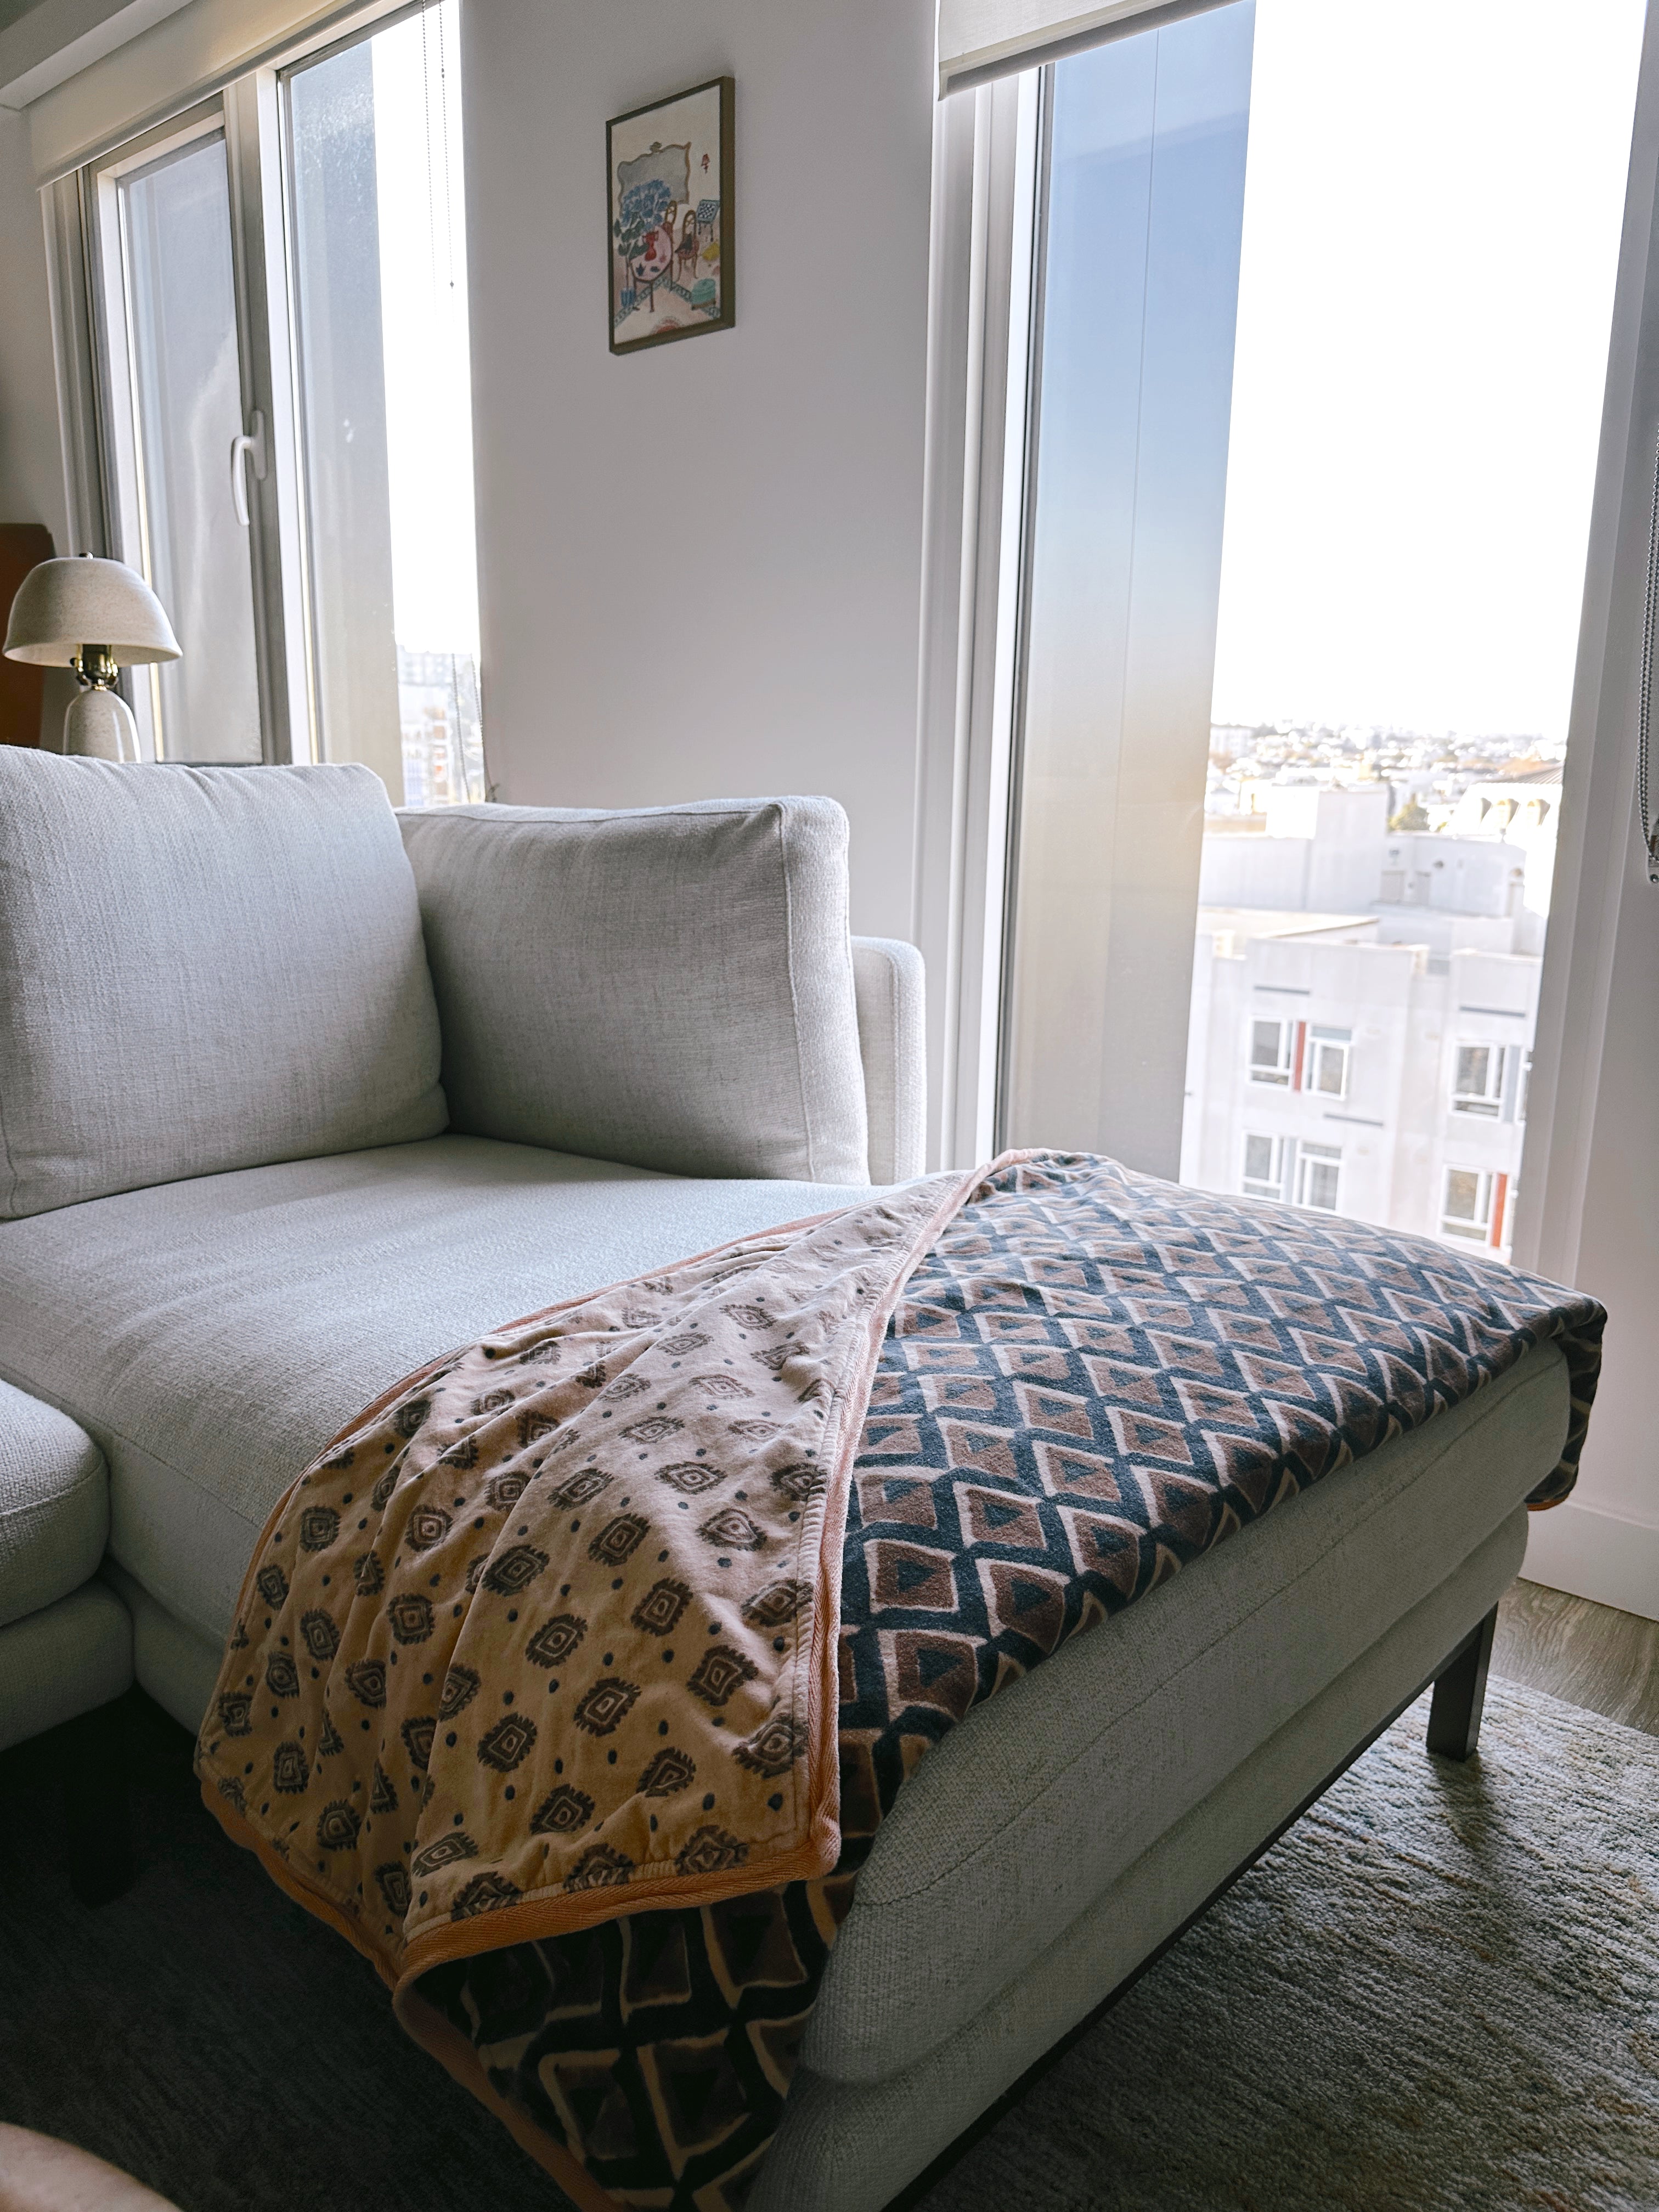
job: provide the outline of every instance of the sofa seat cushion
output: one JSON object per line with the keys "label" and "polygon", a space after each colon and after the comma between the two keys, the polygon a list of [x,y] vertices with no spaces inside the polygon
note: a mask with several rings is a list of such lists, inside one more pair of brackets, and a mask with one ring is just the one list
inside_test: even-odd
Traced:
{"label": "sofa seat cushion", "polygon": [[229,768],[133,766],[0,747],[0,1216],[20,1217],[176,1178],[426,1137],[445,1127],[438,1024],[412,876],[383,785],[362,766]]}
{"label": "sofa seat cushion", "polygon": [[83,1429],[56,1407],[0,1382],[0,1628],[39,1611],[79,1588],[93,1575],[104,1552],[108,1524],[107,1480],[103,1456]]}
{"label": "sofa seat cushion", "polygon": [[1558,1461],[1568,1428],[1566,1362],[1553,1342],[1540,1346],[1468,1401],[1274,1509],[975,1710],[916,1766],[875,1838],[806,2033],[802,2058],[816,2073],[846,2082],[884,2080],[961,2027],[1142,1853],[1442,1583],[1505,1522]]}
{"label": "sofa seat cushion", "polygon": [[223,1638],[252,1544],[276,1498],[340,1427],[405,1372],[523,1314],[714,1247],[733,1237],[848,1203],[849,1189],[793,1182],[688,1180],[486,1139],[449,1135],[419,1142],[217,1176],[132,1192],[0,1226],[0,1375],[70,1413],[101,1443],[111,1469],[111,1553],[173,1615],[215,1641]]}

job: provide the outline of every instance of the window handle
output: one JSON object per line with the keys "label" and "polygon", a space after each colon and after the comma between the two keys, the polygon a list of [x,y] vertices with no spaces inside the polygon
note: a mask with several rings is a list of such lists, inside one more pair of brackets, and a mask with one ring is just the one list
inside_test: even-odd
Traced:
{"label": "window handle", "polygon": [[251,416],[252,432],[239,434],[232,441],[230,456],[231,489],[233,505],[238,521],[246,527],[251,523],[244,461],[251,460],[256,478],[263,483],[267,474],[265,424],[263,414],[256,410]]}

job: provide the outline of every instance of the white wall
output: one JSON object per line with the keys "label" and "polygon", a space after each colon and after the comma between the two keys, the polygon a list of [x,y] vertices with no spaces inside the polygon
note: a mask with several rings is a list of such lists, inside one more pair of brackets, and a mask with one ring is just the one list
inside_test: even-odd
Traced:
{"label": "white wall", "polygon": [[[931,140],[932,12],[927,0],[842,0],[818,8],[768,0],[475,0],[463,13],[483,674],[489,764],[497,798],[527,804],[630,805],[758,792],[829,792],[849,811],[855,929],[908,935],[913,845]],[[618,358],[606,349],[605,127],[606,118],[727,71],[736,78],[737,328]]]}
{"label": "white wall", "polygon": [[[1309,862],[1314,842],[1311,836],[1237,833],[1205,836],[1201,850],[1199,902],[1201,907],[1309,910]],[[1340,903],[1334,912],[1347,910]]]}

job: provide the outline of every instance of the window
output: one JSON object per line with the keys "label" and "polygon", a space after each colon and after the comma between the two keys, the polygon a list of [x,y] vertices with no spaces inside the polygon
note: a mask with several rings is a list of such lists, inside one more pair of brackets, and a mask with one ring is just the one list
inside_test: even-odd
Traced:
{"label": "window", "polygon": [[1340,1100],[1347,1097],[1352,1030],[1284,1019],[1254,1018],[1250,1026],[1249,1081],[1297,1091],[1307,1091]]}
{"label": "window", "polygon": [[1440,1228],[1444,1236],[1497,1247],[1504,1243],[1512,1194],[1510,1178],[1505,1172],[1451,1167],[1445,1171]]}
{"label": "window", "polygon": [[1310,1031],[1307,1088],[1326,1097],[1342,1100],[1347,1097],[1352,1030],[1316,1026]]}
{"label": "window", "polygon": [[1522,1052],[1516,1100],[1516,1118],[1518,1124],[1526,1121],[1534,1053],[1528,1048]]}
{"label": "window", "polygon": [[1340,1147],[1261,1134],[1247,1134],[1243,1140],[1241,1190],[1246,1194],[1314,1210],[1334,1212],[1339,1210],[1341,1151]]}
{"label": "window", "polygon": [[1297,1025],[1289,1022],[1258,1019],[1252,1022],[1249,1069],[1250,1081],[1287,1087],[1291,1080],[1293,1046]]}
{"label": "window", "polygon": [[1505,1048],[1495,1044],[1460,1044],[1456,1048],[1451,1111],[1456,1114],[1497,1118],[1501,1111]]}
{"label": "window", "polygon": [[89,369],[101,463],[82,489],[107,550],[143,571],[171,614],[183,659],[131,674],[142,750],[149,758],[198,761],[353,760],[374,767],[397,804],[432,805],[486,797],[480,714],[459,61],[455,0],[434,3],[251,73],[191,112],[90,166],[79,195],[94,311]]}
{"label": "window", "polygon": [[479,708],[469,362],[453,9],[440,7],[298,65],[283,75],[297,380],[303,417],[304,503],[317,746],[322,757],[368,760],[397,795],[416,805],[485,798]]}
{"label": "window", "polygon": [[1334,1212],[1338,1210],[1341,1152],[1338,1147],[1304,1143],[1297,1149],[1295,1180],[1295,1203],[1306,1208]]}
{"label": "window", "polygon": [[94,180],[106,352],[105,416],[117,511],[111,520],[122,556],[143,573],[170,613],[185,658],[131,672],[132,703],[143,746],[155,759],[249,763],[263,757],[255,636],[254,568],[250,538],[229,495],[228,455],[243,427],[242,368],[233,256],[231,185],[222,112],[215,103],[103,166]]}
{"label": "window", "polygon": [[1244,1138],[1243,1170],[1241,1188],[1246,1194],[1279,1201],[1284,1200],[1285,1158],[1287,1139],[1250,1133]]}
{"label": "window", "polygon": [[[1268,1189],[1276,1160],[1247,1133],[1266,1091],[1310,1094],[1308,1130],[1363,1122],[1345,1184],[1340,1160],[1297,1153],[1284,1195],[1434,1236],[1443,1225],[1442,1128],[1520,1121],[1531,1018],[1517,1019],[1543,957],[1644,11],[1636,0],[1588,0],[1528,47],[1506,38],[1504,0],[1465,0],[1437,20],[1432,70],[1385,0],[1256,0],[1156,15],[1021,81],[1034,124],[1007,158],[990,88],[977,128],[1013,178],[1006,226],[974,272],[1009,289],[1008,374],[975,480],[1000,520],[973,555],[998,618],[998,713],[983,716],[987,789],[1005,738],[1012,762],[1006,839],[996,1109],[1000,1142],[1087,1147],[1204,1188]],[[1471,656],[1427,607],[1453,607],[1474,574],[1504,579],[1489,603],[1504,650]],[[1522,513],[1506,489],[1527,425],[1536,427],[1541,497]],[[990,160],[975,168],[975,222],[1005,203]],[[1460,1018],[1504,1040],[1470,1040],[1460,1067]],[[960,580],[953,547],[939,580],[942,605]],[[1399,652],[1371,649],[1382,605]]]}

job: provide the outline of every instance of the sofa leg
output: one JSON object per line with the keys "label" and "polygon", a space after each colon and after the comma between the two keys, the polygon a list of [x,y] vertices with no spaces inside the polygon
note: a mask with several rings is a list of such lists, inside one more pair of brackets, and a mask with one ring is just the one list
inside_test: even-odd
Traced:
{"label": "sofa leg", "polygon": [[67,1867],[74,1894],[84,1905],[94,1907],[113,1901],[131,1887],[135,1877],[127,1784],[126,1701],[124,1698],[88,1712],[65,1724],[59,1732],[58,1756],[67,1834]]}
{"label": "sofa leg", "polygon": [[1427,1748],[1431,1752],[1463,1761],[1477,1748],[1498,1612],[1495,1607],[1460,1648],[1434,1682],[1427,1734]]}

